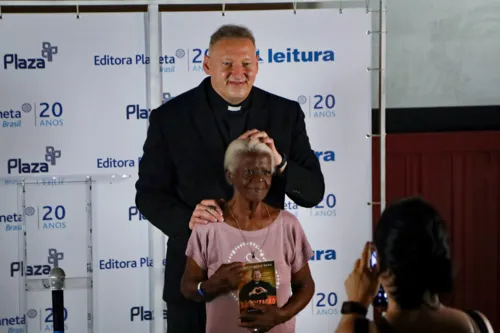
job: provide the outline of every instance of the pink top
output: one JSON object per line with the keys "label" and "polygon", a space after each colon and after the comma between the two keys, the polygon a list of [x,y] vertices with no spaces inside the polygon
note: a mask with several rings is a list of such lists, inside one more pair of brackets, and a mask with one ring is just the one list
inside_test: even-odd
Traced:
{"label": "pink top", "polygon": [[[286,304],[291,295],[291,274],[300,270],[313,255],[312,249],[299,222],[295,216],[287,211],[281,211],[276,220],[269,227],[255,231],[242,231],[225,223],[210,223],[206,225],[197,225],[194,229],[188,243],[186,255],[194,260],[202,270],[208,270],[208,277],[212,276],[222,263],[274,261],[276,273],[277,301],[279,308]],[[239,313],[237,292],[231,292],[206,303],[207,316],[206,333],[249,333],[248,328],[239,327]],[[285,323],[274,327],[269,333],[295,333],[295,317]],[[255,254],[255,260],[251,256],[249,246]],[[261,247],[269,228],[266,243]],[[241,231],[248,243],[241,237]]]}

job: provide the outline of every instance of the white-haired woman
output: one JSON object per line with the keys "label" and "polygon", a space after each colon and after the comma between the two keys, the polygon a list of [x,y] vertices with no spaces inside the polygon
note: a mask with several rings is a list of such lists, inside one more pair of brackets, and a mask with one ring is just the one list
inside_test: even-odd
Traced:
{"label": "white-haired woman", "polygon": [[[263,332],[282,333],[295,332],[295,317],[310,301],[314,293],[314,284],[308,264],[313,252],[299,222],[293,214],[270,206],[263,202],[270,188],[275,165],[272,152],[266,144],[259,140],[237,139],[231,143],[227,149],[224,163],[227,179],[234,189],[234,195],[222,208],[225,222],[197,225],[191,234],[186,253],[188,258],[181,284],[181,290],[185,297],[193,300],[206,301],[207,318],[206,333],[224,332],[231,333]],[[242,282],[245,263],[263,262],[274,261],[277,305],[255,304],[251,306],[256,312],[240,315],[238,288]],[[253,289],[253,294],[259,293],[265,289]]]}

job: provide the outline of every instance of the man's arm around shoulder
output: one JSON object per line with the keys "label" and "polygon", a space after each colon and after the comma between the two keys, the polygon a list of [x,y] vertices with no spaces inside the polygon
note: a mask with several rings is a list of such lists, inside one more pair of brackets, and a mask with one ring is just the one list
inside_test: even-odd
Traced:
{"label": "man's arm around shoulder", "polygon": [[325,185],[324,178],[319,161],[311,147],[307,133],[304,114],[299,104],[294,102],[296,109],[294,113],[296,117],[292,135],[292,142],[289,155],[283,173],[286,178],[286,193],[288,197],[300,206],[309,208],[319,204],[323,198],[325,191]]}
{"label": "man's arm around shoulder", "polygon": [[171,150],[163,131],[162,126],[162,112],[167,112],[161,107],[153,110],[150,114],[149,121],[150,121],[145,142],[143,146],[143,155],[139,164],[138,180],[135,185],[137,191],[135,199],[136,205],[141,213],[146,217],[146,219],[170,238],[177,239],[187,243],[190,234],[188,225],[192,211],[175,197],[175,190],[174,185],[177,177],[171,154]]}

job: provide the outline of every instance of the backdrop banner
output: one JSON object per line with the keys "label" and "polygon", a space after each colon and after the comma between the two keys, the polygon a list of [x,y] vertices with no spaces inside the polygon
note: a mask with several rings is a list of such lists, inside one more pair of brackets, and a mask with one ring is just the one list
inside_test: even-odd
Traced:
{"label": "backdrop banner", "polygon": [[[68,278],[93,277],[92,299],[85,288],[68,289],[65,294],[65,327],[68,332],[87,332],[87,324],[93,325],[95,332],[117,331],[128,333],[147,331],[151,320],[166,320],[166,311],[154,317],[150,308],[148,269],[153,261],[148,256],[148,222],[134,205],[135,183],[148,123],[146,69],[150,62],[159,60],[163,77],[164,102],[198,85],[205,76],[202,62],[212,33],[222,24],[233,23],[246,25],[255,34],[260,61],[256,86],[300,103],[303,109],[309,138],[325,174],[326,192],[321,204],[311,209],[301,208],[287,198],[286,208],[298,217],[315,252],[309,264],[317,287],[313,300],[298,316],[297,332],[330,332],[338,325],[341,304],[345,299],[344,281],[367,240],[371,239],[371,152],[371,140],[365,135],[371,132],[371,78],[367,69],[371,64],[371,14],[360,8],[340,11],[331,9],[286,11],[216,12],[162,12],[162,58],[150,60],[146,53],[145,13],[82,14],[78,20],[74,14],[8,14],[0,22],[1,55],[0,99],[0,178],[28,176],[46,178],[40,184],[27,186],[24,194],[14,181],[2,180],[0,187],[0,265],[3,276],[0,283],[0,333],[5,333],[27,328],[29,332],[52,332],[50,289],[27,293],[25,314],[19,310],[24,293],[23,279],[43,279],[56,264],[65,270]],[[115,184],[99,183],[88,190],[83,175],[132,174],[130,179]],[[23,215],[26,223],[27,263],[22,262],[21,231]],[[89,216],[92,224],[92,262],[89,266],[88,234]],[[72,183],[64,180],[82,175],[82,182]],[[204,28],[195,30],[194,24]]]}
{"label": "backdrop banner", "polygon": [[[198,85],[205,76],[203,62],[211,34],[222,24],[238,24],[247,26],[254,34],[260,58],[259,70],[255,85],[276,94],[299,102],[302,106],[312,147],[320,161],[326,183],[326,192],[321,204],[311,209],[301,208],[288,199],[285,206],[298,217],[315,252],[310,264],[316,287],[315,295],[309,305],[298,315],[297,332],[332,332],[338,323],[342,303],[345,299],[344,281],[350,272],[366,241],[371,239],[372,222],[371,209],[367,204],[371,199],[371,140],[365,135],[371,132],[371,84],[370,73],[367,69],[371,64],[372,40],[368,32],[371,28],[371,14],[367,14],[365,8],[340,10],[332,9],[294,11],[228,11],[223,17],[220,12],[162,12],[162,40],[165,62],[161,68],[163,75],[163,88],[166,96],[172,97]],[[202,28],[193,32],[193,21]]]}
{"label": "backdrop banner", "polygon": [[[74,14],[6,14],[0,22],[1,55],[0,85],[0,178],[28,176],[46,178],[40,184],[26,186],[26,219],[27,263],[23,266],[17,235],[22,216],[19,208],[22,195],[14,182],[4,181],[0,189],[0,250],[3,254],[0,258],[3,277],[0,283],[0,333],[15,332],[25,323],[29,332],[52,332],[52,307],[50,289],[27,293],[27,315],[19,312],[20,291],[23,267],[29,280],[45,277],[56,264],[65,270],[68,279],[93,275],[93,298],[89,298],[86,289],[66,289],[65,294],[65,327],[68,332],[87,333],[87,321],[94,318],[95,332],[117,331],[124,332],[147,331],[149,326],[148,243],[148,225],[136,209],[134,202],[137,167],[146,134],[147,118],[135,118],[138,107],[146,104],[146,71],[147,67],[145,21],[145,13],[98,13],[81,15],[78,20]],[[93,267],[88,267],[87,238],[88,234],[85,175],[115,174],[132,174],[127,181],[111,185],[99,183],[92,187]],[[82,175],[80,183],[67,183],[68,178],[79,179],[74,175]],[[51,175],[61,176],[53,182]]]}

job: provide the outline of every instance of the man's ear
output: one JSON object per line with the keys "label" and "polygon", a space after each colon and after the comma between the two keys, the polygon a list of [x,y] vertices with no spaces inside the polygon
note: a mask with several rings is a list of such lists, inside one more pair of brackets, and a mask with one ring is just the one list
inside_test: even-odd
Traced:
{"label": "man's ear", "polygon": [[209,62],[210,59],[209,56],[205,55],[204,57],[203,66],[205,74],[210,75],[211,75],[211,70]]}

